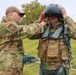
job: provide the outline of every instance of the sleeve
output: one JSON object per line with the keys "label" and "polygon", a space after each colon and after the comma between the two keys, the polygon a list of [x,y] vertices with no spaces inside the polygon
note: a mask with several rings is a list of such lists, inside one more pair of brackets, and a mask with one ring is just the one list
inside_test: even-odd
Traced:
{"label": "sleeve", "polygon": [[44,32],[44,28],[43,25],[42,25],[39,23],[33,23],[33,24],[21,26],[22,28],[22,30],[20,34],[24,34],[25,35],[29,38],[35,35],[40,34]]}
{"label": "sleeve", "polygon": [[2,22],[1,24],[0,22],[0,36],[3,37],[11,35],[15,32],[17,31],[17,25],[16,27],[13,23],[9,22],[5,23],[6,22]]}
{"label": "sleeve", "polygon": [[69,32],[68,31],[69,36],[73,39],[76,39],[76,24],[69,16],[64,19],[68,26]]}
{"label": "sleeve", "polygon": [[28,25],[21,25],[19,26],[12,22],[8,22],[4,24],[1,24],[0,27],[0,36],[13,36],[14,37],[14,41],[15,40],[26,38],[28,37],[29,38],[35,35],[40,34],[44,32],[44,28],[43,25],[42,25],[39,23],[35,23]]}

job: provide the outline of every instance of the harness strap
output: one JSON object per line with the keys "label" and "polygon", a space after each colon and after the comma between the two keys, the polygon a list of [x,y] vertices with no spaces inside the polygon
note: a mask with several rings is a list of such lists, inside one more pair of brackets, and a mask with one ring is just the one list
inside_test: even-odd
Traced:
{"label": "harness strap", "polygon": [[50,30],[50,26],[47,26],[47,28],[42,35],[42,38],[47,38],[49,34]]}
{"label": "harness strap", "polygon": [[[67,24],[65,24],[64,27],[64,37],[66,44],[68,47],[68,51],[70,54],[71,52],[70,47],[70,41],[68,40],[70,40],[67,33],[68,29],[67,31]],[[65,67],[65,62],[67,61],[63,62],[58,71],[57,75],[61,75],[61,74]],[[71,54],[70,55],[69,57],[71,58]],[[70,58],[69,61],[71,60]],[[70,64],[69,66],[71,66]],[[67,72],[66,73],[67,75]]]}
{"label": "harness strap", "polygon": [[59,39],[58,38],[63,29],[63,28],[62,24],[51,36],[50,31],[50,26],[47,26],[47,28],[43,34],[42,33],[42,38],[50,38],[51,37],[55,39]]}
{"label": "harness strap", "polygon": [[58,38],[63,29],[63,26],[61,26],[53,33],[55,34],[51,35],[49,36],[55,39],[59,39]]}
{"label": "harness strap", "polygon": [[64,62],[63,62],[58,71],[57,75],[61,75],[62,71],[63,71],[65,66]]}
{"label": "harness strap", "polygon": [[70,38],[69,38],[67,33],[68,29],[67,28],[67,24],[65,24],[64,27],[64,37],[66,44],[68,48],[69,58],[68,63],[69,61],[69,68],[71,68],[70,60],[71,61],[73,59],[72,54],[70,47]]}

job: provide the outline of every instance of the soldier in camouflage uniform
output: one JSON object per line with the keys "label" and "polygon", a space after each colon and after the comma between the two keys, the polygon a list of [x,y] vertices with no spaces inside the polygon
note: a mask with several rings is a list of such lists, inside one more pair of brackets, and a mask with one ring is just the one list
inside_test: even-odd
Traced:
{"label": "soldier in camouflage uniform", "polygon": [[44,11],[41,15],[40,20],[39,18],[39,22],[44,21],[45,21],[45,19],[49,20],[47,21],[44,33],[40,34],[41,35],[36,35],[29,39],[40,39],[39,42],[38,51],[38,55],[41,61],[40,68],[40,75],[69,75],[70,64],[71,58],[72,60],[70,45],[70,38],[75,39],[76,41],[76,26],[72,19],[68,16],[67,15],[67,14],[65,10],[62,6],[55,4],[51,4],[47,6]]}
{"label": "soldier in camouflage uniform", "polygon": [[0,24],[0,75],[22,75],[23,65],[24,65],[23,62],[24,51],[23,50],[22,39],[24,39],[24,38],[33,36],[33,35],[42,33],[44,30],[44,28],[45,22],[43,22],[39,24],[40,23],[36,23],[26,26],[28,25],[22,26],[23,25],[17,26],[19,25],[19,21],[24,14],[25,13],[21,11],[17,8],[13,6],[12,6],[8,8],[7,8],[6,12],[6,16],[4,16],[1,23]]}

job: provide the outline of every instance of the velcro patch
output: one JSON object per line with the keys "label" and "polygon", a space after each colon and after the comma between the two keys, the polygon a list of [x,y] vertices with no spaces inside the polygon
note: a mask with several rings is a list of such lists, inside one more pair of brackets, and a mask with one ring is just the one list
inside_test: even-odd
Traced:
{"label": "velcro patch", "polygon": [[10,31],[11,32],[15,32],[17,30],[17,26],[14,24],[10,22],[9,21],[6,25],[6,29]]}

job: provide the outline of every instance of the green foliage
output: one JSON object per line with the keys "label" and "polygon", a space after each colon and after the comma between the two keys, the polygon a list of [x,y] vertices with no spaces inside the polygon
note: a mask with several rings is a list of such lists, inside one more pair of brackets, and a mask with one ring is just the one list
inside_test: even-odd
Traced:
{"label": "green foliage", "polygon": [[71,40],[72,44],[71,42],[72,52],[73,59],[71,63],[72,63],[72,66],[75,70],[76,68],[76,44],[75,40]]}
{"label": "green foliage", "polygon": [[34,0],[36,1],[32,1],[32,2],[28,4],[24,4],[22,5],[23,11],[27,14],[22,18],[24,19],[20,22],[23,24],[26,24],[24,23],[28,24],[32,23],[39,18],[40,15],[43,10],[44,10],[45,6],[46,5],[42,5],[37,1],[39,0]]}
{"label": "green foliage", "polygon": [[[31,55],[37,57],[38,59],[37,55],[37,51],[38,53],[37,48],[38,44],[38,40],[34,40],[24,39],[23,41],[24,51],[25,49],[25,54]],[[25,64],[24,68],[23,75],[38,75],[39,71],[39,63],[32,63],[30,64],[25,65],[27,64]],[[39,61],[38,60],[38,62],[39,62]]]}
{"label": "green foliage", "polygon": [[[25,54],[27,54],[37,57],[39,59],[37,56],[37,51],[38,53],[37,48],[38,44],[38,40],[34,40],[24,39],[23,41],[24,51],[25,49]],[[40,61],[36,62],[38,63],[32,63],[27,65],[25,64],[23,72],[23,75],[39,75],[39,66],[40,62],[39,64]],[[75,40],[71,40],[72,53],[74,54],[72,54],[74,59],[73,59],[71,63],[72,63],[72,67],[74,67],[70,70],[70,74],[68,75],[76,75],[76,44]]]}

